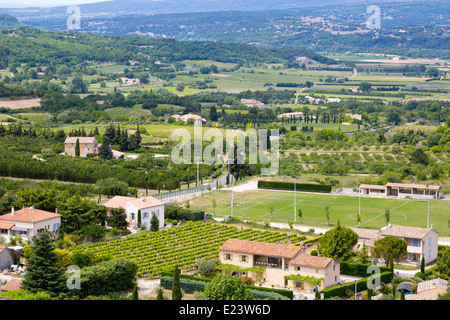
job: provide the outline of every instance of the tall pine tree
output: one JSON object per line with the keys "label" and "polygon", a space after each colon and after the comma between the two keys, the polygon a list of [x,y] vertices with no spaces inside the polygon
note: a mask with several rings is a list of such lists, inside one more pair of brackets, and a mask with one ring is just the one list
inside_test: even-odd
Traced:
{"label": "tall pine tree", "polygon": [[64,269],[59,265],[58,258],[54,250],[55,248],[53,244],[50,231],[45,230],[33,238],[34,245],[32,247],[32,252],[30,258],[28,259],[27,272],[24,276],[22,283],[22,289],[27,290],[32,293],[43,291],[47,292],[53,297],[63,296],[68,293],[67,280]]}

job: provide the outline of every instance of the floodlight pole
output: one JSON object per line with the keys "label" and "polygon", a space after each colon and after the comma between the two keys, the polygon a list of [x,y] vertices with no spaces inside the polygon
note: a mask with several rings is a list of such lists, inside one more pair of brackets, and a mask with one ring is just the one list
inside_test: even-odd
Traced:
{"label": "floodlight pole", "polygon": [[427,230],[429,227],[429,221],[430,205],[430,192],[429,185],[427,185],[428,191],[428,196],[427,203],[428,201],[427,216]]}
{"label": "floodlight pole", "polygon": [[197,157],[197,187],[200,182],[199,175],[199,157]]}
{"label": "floodlight pole", "polygon": [[233,212],[234,196],[233,192],[234,180],[234,175],[231,175],[232,183],[231,192],[232,190],[231,203],[231,216],[233,216]]}
{"label": "floodlight pole", "polygon": [[361,209],[360,195],[359,188],[359,165],[360,161],[358,160],[354,161],[357,163],[357,191],[359,203],[359,207],[358,216],[359,217],[358,222],[358,227],[360,227],[360,223]]}
{"label": "floodlight pole", "polygon": [[294,222],[296,222],[296,181],[294,181]]}

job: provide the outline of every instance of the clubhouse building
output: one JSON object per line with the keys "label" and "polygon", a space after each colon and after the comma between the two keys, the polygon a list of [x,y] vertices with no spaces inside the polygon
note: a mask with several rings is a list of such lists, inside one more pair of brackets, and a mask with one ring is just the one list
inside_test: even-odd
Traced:
{"label": "clubhouse building", "polygon": [[385,185],[379,185],[361,184],[359,187],[362,195],[375,196],[381,196],[401,198],[405,198],[407,197],[419,199],[439,199],[443,197],[440,186],[436,185],[409,184],[399,183],[388,183]]}

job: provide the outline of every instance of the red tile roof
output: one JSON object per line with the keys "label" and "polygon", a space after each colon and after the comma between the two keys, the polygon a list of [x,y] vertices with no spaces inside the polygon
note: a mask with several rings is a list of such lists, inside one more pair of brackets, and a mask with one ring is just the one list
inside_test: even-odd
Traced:
{"label": "red tile roof", "polygon": [[37,209],[33,209],[29,207],[27,207],[20,210],[16,210],[13,215],[13,213],[6,214],[0,216],[0,222],[12,221],[23,222],[34,222],[43,221],[48,219],[60,217],[62,215],[46,211]]}
{"label": "red tile roof", "polygon": [[130,197],[122,196],[116,196],[111,199],[103,204],[105,207],[112,208],[121,208],[126,209],[126,204],[127,202],[141,209],[156,206],[162,205],[165,204],[161,201],[151,196],[146,197],[145,196],[143,201],[139,198]]}
{"label": "red tile roof", "polygon": [[313,256],[305,254],[299,254],[301,255],[297,255],[294,259],[289,262],[290,265],[302,266],[318,268],[323,269],[327,267],[329,263],[333,261],[333,259],[332,258],[324,257]]}
{"label": "red tile roof", "polygon": [[395,225],[391,225],[386,227],[379,232],[383,236],[393,236],[409,238],[422,239],[431,231],[437,232],[435,230],[423,228],[411,227]]}
{"label": "red tile roof", "polygon": [[15,223],[1,222],[0,220],[0,229],[9,230],[14,226],[15,226]]}
{"label": "red tile roof", "polygon": [[239,252],[267,256],[280,257],[293,258],[301,251],[301,247],[285,244],[265,243],[245,240],[233,239],[228,239],[218,250],[226,251]]}
{"label": "red tile roof", "polygon": [[64,143],[76,143],[77,138],[78,139],[80,144],[83,143],[89,144],[97,142],[95,137],[67,137]]}
{"label": "red tile roof", "polygon": [[8,291],[19,290],[21,289],[22,279],[12,278],[14,279],[9,280],[6,284],[1,287],[1,291]]}

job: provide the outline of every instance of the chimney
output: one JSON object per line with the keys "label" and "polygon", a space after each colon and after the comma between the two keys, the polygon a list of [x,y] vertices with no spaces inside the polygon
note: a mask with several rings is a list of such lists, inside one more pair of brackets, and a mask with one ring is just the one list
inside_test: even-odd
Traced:
{"label": "chimney", "polygon": [[435,225],[431,224],[431,230],[434,230],[434,226]]}
{"label": "chimney", "polygon": [[11,208],[11,215],[14,215],[15,213],[15,209],[13,205]]}
{"label": "chimney", "polygon": [[144,194],[141,194],[140,200],[143,201],[145,201]]}
{"label": "chimney", "polygon": [[34,210],[33,211],[35,210],[35,206],[33,204],[31,207],[30,205],[30,210]]}
{"label": "chimney", "polygon": [[55,213],[58,214],[58,208],[55,208]]}

